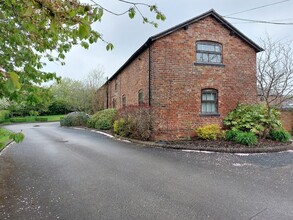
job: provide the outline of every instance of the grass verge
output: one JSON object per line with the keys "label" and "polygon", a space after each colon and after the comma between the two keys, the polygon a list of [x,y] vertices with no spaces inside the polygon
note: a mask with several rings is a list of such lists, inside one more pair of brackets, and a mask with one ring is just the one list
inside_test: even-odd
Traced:
{"label": "grass verge", "polygon": [[0,151],[2,151],[6,145],[10,140],[10,138],[9,137],[12,132],[9,131],[5,129],[1,128],[0,129]]}

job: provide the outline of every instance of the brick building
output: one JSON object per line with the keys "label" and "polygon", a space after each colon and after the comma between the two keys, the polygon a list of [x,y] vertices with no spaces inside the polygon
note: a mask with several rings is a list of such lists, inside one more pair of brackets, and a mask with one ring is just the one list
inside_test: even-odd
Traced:
{"label": "brick building", "polygon": [[136,105],[143,103],[152,107],[154,113],[153,126],[153,139],[162,140],[183,138],[194,134],[194,128],[205,124],[216,123],[222,125],[224,117],[239,103],[257,103],[256,68],[256,53],[263,49],[249,39],[213,10],[205,13],[149,38],[103,86],[97,91],[100,101],[100,109],[109,108],[121,108],[128,105]]}

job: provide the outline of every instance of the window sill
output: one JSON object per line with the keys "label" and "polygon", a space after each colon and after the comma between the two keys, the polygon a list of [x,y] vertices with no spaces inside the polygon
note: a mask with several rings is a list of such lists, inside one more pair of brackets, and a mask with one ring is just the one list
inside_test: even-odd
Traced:
{"label": "window sill", "polygon": [[197,66],[214,66],[221,67],[225,67],[225,65],[220,63],[199,63],[195,62],[194,65]]}
{"label": "window sill", "polygon": [[220,117],[220,114],[218,113],[200,113],[199,116],[202,117]]}

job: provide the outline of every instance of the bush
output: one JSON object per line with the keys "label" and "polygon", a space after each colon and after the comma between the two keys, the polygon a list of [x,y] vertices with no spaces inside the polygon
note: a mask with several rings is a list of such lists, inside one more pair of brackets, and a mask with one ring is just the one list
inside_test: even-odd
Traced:
{"label": "bush", "polygon": [[245,132],[251,132],[258,135],[265,137],[271,129],[277,129],[281,127],[281,123],[279,118],[280,112],[272,108],[269,113],[268,110],[265,106],[261,105],[247,105],[239,104],[233,111],[229,113],[227,117],[224,120],[224,125],[228,126],[231,130],[239,130]]}
{"label": "bush", "polygon": [[47,122],[48,120],[48,118],[42,117],[37,117],[35,120],[38,122]]}
{"label": "bush", "polygon": [[106,109],[101,111],[100,111],[91,116],[88,121],[87,124],[88,127],[93,128],[104,130],[108,130],[113,128],[113,124],[117,113],[116,109]]}
{"label": "bush", "polygon": [[11,118],[10,121],[11,122],[17,123],[21,123],[26,122],[26,118]]}
{"label": "bush", "polygon": [[119,135],[124,137],[128,137],[141,140],[150,140],[152,127],[151,128],[152,122],[152,111],[150,107],[146,106],[127,106],[126,108],[122,109],[118,112],[118,117],[117,115],[118,120],[115,121],[114,126],[114,132]]}
{"label": "bush", "polygon": [[208,125],[202,126],[196,129],[195,131],[198,137],[202,139],[209,140],[216,140],[223,137],[224,132],[221,130],[220,126],[215,124],[210,124],[212,125]]}
{"label": "bush", "polygon": [[11,113],[7,110],[0,110],[0,123],[5,121],[5,120],[9,119],[9,114]]}
{"label": "bush", "polygon": [[227,131],[226,131],[225,135],[225,139],[228,141],[236,141],[236,136],[242,131],[236,130],[229,130]]}
{"label": "bush", "polygon": [[61,120],[60,121],[60,125],[63,126],[68,126],[66,127],[75,126],[85,126],[87,124],[88,116],[86,113],[82,112],[73,112],[68,114]]}
{"label": "bush", "polygon": [[129,137],[131,134],[132,126],[133,126],[131,122],[128,120],[127,122],[124,118],[120,118],[120,119],[115,121],[114,124],[114,133],[119,135],[123,137]]}
{"label": "bush", "polygon": [[65,101],[61,100],[56,100],[54,101],[53,101],[51,105],[48,108],[48,115],[62,115],[67,113],[71,111],[69,106]]}
{"label": "bush", "polygon": [[270,138],[273,140],[281,142],[287,142],[291,140],[291,135],[289,133],[282,129],[278,129],[280,130],[271,130],[270,133]]}
{"label": "bush", "polygon": [[250,146],[256,144],[257,142],[257,137],[254,133],[250,132],[238,132],[235,138],[235,142],[241,144]]}

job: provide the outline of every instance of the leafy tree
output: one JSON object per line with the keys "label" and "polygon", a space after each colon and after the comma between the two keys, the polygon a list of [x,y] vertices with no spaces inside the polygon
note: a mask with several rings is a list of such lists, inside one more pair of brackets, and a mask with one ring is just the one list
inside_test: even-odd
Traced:
{"label": "leafy tree", "polygon": [[35,86],[36,85],[30,87],[30,89],[19,94],[18,95],[17,99],[10,101],[8,106],[7,109],[11,112],[11,116],[24,116],[31,115],[31,112],[37,112],[37,114],[42,114],[47,112],[50,105],[51,105],[52,95],[48,89],[43,87]]}
{"label": "leafy tree", "polygon": [[106,49],[109,50],[113,49],[113,44],[107,42],[102,38],[102,34],[97,31],[92,29],[92,24],[96,22],[101,22],[104,11],[119,15],[127,14],[132,19],[137,13],[141,15],[144,23],[149,23],[157,27],[156,22],[150,21],[141,12],[140,7],[146,7],[156,15],[156,19],[160,20],[164,20],[165,16],[158,10],[156,5],[151,5],[143,3],[137,3],[129,1],[118,0],[119,3],[127,4],[131,6],[125,13],[118,14],[106,9],[100,4],[92,0],[92,4],[87,4],[81,3],[77,0],[0,0],[0,94],[0,98],[5,97],[12,99],[17,98],[21,91],[31,89],[34,85],[54,79],[59,79],[55,73],[48,73],[41,70],[45,64],[45,60],[64,63],[65,54],[69,52],[73,45],[79,44],[85,48],[100,39],[106,42]]}
{"label": "leafy tree", "polygon": [[68,78],[63,78],[60,83],[57,82],[52,85],[50,89],[53,95],[53,103],[58,102],[59,104],[62,103],[67,110],[72,111],[84,111],[88,113],[94,113],[94,107],[96,102],[98,101],[96,95],[97,90],[105,81],[104,73],[100,67],[97,68],[89,72],[83,80],[75,80]]}

